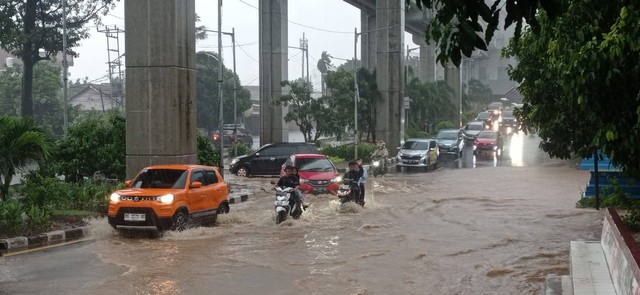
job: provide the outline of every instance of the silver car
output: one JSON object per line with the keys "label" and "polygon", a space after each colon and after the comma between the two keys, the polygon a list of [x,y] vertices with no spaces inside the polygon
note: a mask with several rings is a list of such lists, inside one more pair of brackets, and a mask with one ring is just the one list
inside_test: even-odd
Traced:
{"label": "silver car", "polygon": [[426,172],[430,168],[436,169],[439,155],[439,152],[436,139],[409,139],[404,142],[396,157],[396,168],[399,173],[403,167],[416,167],[423,168]]}

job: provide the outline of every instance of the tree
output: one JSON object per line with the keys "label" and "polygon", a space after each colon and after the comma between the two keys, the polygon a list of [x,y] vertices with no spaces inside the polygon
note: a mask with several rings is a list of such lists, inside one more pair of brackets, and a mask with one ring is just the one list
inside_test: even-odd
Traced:
{"label": "tree", "polygon": [[405,89],[405,95],[411,99],[409,114],[409,124],[416,126],[422,131],[431,130],[439,123],[443,121],[458,121],[456,110],[452,102],[453,94],[453,90],[447,86],[444,81],[428,82],[422,82],[418,79],[414,77],[407,85]]}
{"label": "tree", "polygon": [[321,74],[321,92],[323,96],[326,95],[326,76],[328,72],[333,66],[331,63],[331,60],[332,56],[325,51],[323,51],[321,55],[321,58],[318,60],[317,67]]}
{"label": "tree", "polygon": [[[49,0],[9,0],[0,2],[0,47],[8,51],[22,60],[23,69],[21,93],[21,116],[33,116],[33,111],[32,89],[35,64],[42,60],[50,60],[52,56],[62,51],[63,39],[63,11],[61,1]],[[68,53],[75,56],[78,54],[71,49],[78,45],[79,41],[89,36],[89,28],[85,25],[92,20],[99,24],[100,14],[105,15],[114,5],[113,0],[67,0],[67,41]]]}
{"label": "tree", "polygon": [[[210,52],[197,52],[196,59],[198,72],[196,78],[196,93],[197,127],[209,130],[209,131],[218,129],[219,121],[219,112],[218,69],[218,55]],[[239,77],[223,65],[223,100],[224,123],[230,123],[234,122],[234,115],[233,111],[234,107],[233,93],[234,85],[237,85],[236,95],[237,99],[236,104],[237,116],[241,117],[244,111],[251,108],[252,104],[250,99],[251,93],[245,88],[240,86]]]}
{"label": "tree", "polygon": [[491,89],[486,85],[482,84],[480,80],[471,79],[466,86],[466,93],[463,94],[463,105],[464,109],[481,110],[485,106],[493,101],[493,94]]}
{"label": "tree", "polygon": [[[61,71],[59,67],[52,66],[47,63],[39,63],[34,66],[33,95],[34,101],[33,108],[35,121],[48,135],[57,138],[63,135],[63,125],[64,103],[59,91],[62,87],[62,82],[59,75]],[[0,116],[18,116],[20,113],[20,100],[22,72],[20,65],[8,69],[0,74],[0,112]],[[75,118],[78,112],[78,107],[70,107],[69,112],[70,118]]]}
{"label": "tree", "polygon": [[289,106],[289,110],[284,118],[286,122],[295,122],[295,123],[303,134],[305,142],[315,141],[319,136],[317,131],[316,133],[317,137],[313,137],[314,125],[317,121],[316,116],[324,110],[324,107],[320,101],[311,97],[311,89],[305,81],[282,81],[281,86],[289,88],[288,94],[282,96],[275,101],[275,105],[280,105]]}
{"label": "tree", "polygon": [[436,40],[440,47],[437,60],[444,65],[450,59],[456,66],[460,65],[463,54],[469,58],[474,50],[478,49],[486,51],[487,47],[500,23],[501,14],[503,7],[507,13],[503,23],[505,29],[515,23],[515,38],[518,40],[525,21],[535,30],[539,27],[536,14],[539,8],[543,8],[552,18],[562,13],[561,0],[532,0],[528,1],[510,0],[497,0],[489,1],[467,0],[452,1],[432,0],[406,0],[406,5],[409,10],[415,4],[418,9],[436,10],[436,15],[430,22],[425,33],[427,41]]}
{"label": "tree", "polygon": [[35,121],[30,118],[26,118],[8,117],[0,117],[0,177],[0,202],[8,197],[9,189],[12,179],[18,169],[25,166],[29,160],[34,160],[45,159],[49,154],[49,144],[44,133],[36,125]]}
{"label": "tree", "polygon": [[604,151],[614,163],[620,165],[628,172],[634,175],[640,175],[640,154],[636,145],[640,140],[640,102],[638,98],[640,91],[640,42],[637,37],[640,32],[640,12],[637,7],[625,2],[607,2],[578,0],[561,7],[564,13],[553,18],[543,12],[538,16],[539,28],[527,30],[518,43],[512,41],[505,53],[520,58],[518,66],[510,70],[511,77],[521,83],[519,88],[524,97],[524,106],[517,114],[526,129],[535,128],[542,139],[541,147],[552,156],[562,158],[577,154],[584,157],[592,155],[596,148]]}

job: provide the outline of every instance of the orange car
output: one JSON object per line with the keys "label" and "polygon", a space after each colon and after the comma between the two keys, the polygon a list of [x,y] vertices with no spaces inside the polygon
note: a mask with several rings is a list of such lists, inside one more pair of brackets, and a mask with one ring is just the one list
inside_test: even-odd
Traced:
{"label": "orange car", "polygon": [[162,231],[168,229],[181,231],[185,229],[189,221],[198,221],[205,225],[211,225],[215,223],[217,214],[228,213],[229,209],[228,192],[228,187],[216,167],[193,165],[159,165],[145,168],[138,174],[134,180],[125,182],[128,188],[116,191],[110,197],[110,202],[108,212],[108,221],[113,228],[120,230],[153,230]]}

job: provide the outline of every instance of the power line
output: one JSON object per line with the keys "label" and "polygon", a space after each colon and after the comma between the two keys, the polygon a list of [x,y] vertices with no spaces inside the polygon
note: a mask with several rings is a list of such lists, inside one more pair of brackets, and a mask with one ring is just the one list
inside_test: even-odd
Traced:
{"label": "power line", "polygon": [[[353,32],[345,31],[338,31],[320,28],[303,24],[298,22],[293,21],[287,18],[282,17],[283,20],[285,20],[290,23],[303,27],[314,30],[331,33],[344,34],[353,34]],[[259,8],[242,0],[239,0],[240,2],[257,10],[259,10]]]}
{"label": "power line", "polygon": [[251,59],[257,63],[259,63],[259,61],[248,53],[247,52],[243,47],[240,47],[241,51]]}

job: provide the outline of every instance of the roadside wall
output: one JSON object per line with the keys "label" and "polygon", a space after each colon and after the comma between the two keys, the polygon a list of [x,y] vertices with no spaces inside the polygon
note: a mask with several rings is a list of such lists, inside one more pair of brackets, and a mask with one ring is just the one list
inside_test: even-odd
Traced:
{"label": "roadside wall", "polygon": [[640,269],[639,265],[640,253],[640,248],[630,233],[624,226],[622,221],[617,211],[612,208],[607,208],[604,220],[601,240],[601,244],[605,255],[611,277],[617,294],[622,295],[640,295]]}

